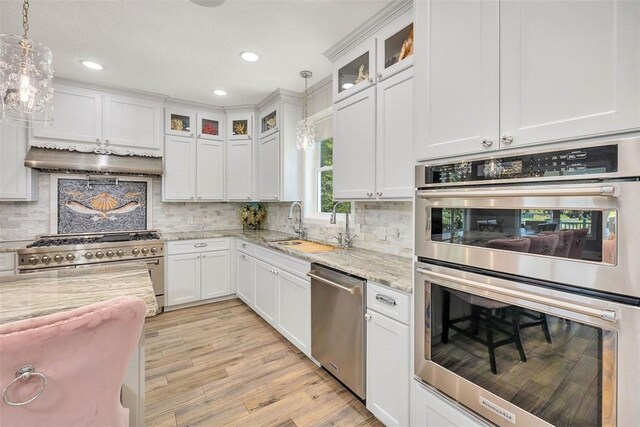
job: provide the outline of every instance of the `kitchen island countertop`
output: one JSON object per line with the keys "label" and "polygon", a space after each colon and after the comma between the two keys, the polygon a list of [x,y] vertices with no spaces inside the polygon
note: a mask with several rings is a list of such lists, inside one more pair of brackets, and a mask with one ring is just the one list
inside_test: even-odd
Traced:
{"label": "kitchen island countertop", "polygon": [[152,283],[146,265],[142,262],[124,265],[98,266],[89,268],[65,269],[0,277],[0,324],[61,312],[121,296],[136,296],[142,298],[146,305],[146,317],[154,316],[158,310]]}
{"label": "kitchen island countertop", "polygon": [[236,237],[250,243],[280,251],[309,262],[321,264],[407,293],[412,293],[413,288],[412,273],[412,261],[408,258],[360,248],[338,249],[332,251],[315,253],[304,253],[289,246],[278,245],[273,242],[297,238],[295,235],[271,230],[253,230],[231,229],[229,230],[212,230],[162,233],[162,237],[169,242],[173,241],[231,237]]}

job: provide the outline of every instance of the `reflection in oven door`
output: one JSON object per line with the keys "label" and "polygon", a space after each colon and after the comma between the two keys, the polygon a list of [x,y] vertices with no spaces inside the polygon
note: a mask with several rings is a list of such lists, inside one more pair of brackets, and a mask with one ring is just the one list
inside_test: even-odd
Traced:
{"label": "reflection in oven door", "polygon": [[606,426],[629,425],[637,419],[636,404],[640,397],[632,371],[637,368],[634,359],[640,350],[637,337],[640,312],[638,308],[592,298],[523,284],[419,262],[416,275],[415,372],[417,376],[498,425],[511,426],[514,419],[516,425]]}

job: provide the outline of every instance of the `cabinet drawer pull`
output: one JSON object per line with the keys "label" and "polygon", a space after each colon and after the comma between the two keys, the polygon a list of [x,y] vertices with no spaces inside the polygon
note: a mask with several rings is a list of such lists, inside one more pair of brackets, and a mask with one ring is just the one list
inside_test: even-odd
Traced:
{"label": "cabinet drawer pull", "polygon": [[199,248],[206,247],[209,245],[206,243],[197,243],[199,244],[194,244],[194,247]]}
{"label": "cabinet drawer pull", "polygon": [[386,295],[381,294],[377,294],[375,298],[376,298],[376,300],[384,304],[386,304],[392,306],[396,306],[397,304],[396,300],[393,298]]}

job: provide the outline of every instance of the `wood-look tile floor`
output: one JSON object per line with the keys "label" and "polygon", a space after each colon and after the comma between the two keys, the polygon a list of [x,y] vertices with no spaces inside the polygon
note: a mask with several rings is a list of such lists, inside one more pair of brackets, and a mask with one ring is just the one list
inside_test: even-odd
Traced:
{"label": "wood-look tile floor", "polygon": [[237,298],[226,301],[162,314],[147,320],[146,328],[146,426],[151,427],[200,425],[205,426],[382,426],[356,397],[323,370],[319,368],[248,307]]}

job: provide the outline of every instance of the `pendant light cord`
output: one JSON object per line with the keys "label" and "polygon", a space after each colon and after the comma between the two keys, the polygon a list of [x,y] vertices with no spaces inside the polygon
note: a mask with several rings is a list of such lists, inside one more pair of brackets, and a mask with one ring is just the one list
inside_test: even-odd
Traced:
{"label": "pendant light cord", "polygon": [[28,33],[29,27],[28,16],[29,6],[29,0],[24,0],[22,13],[23,17],[23,25],[24,33],[23,37],[26,38]]}

